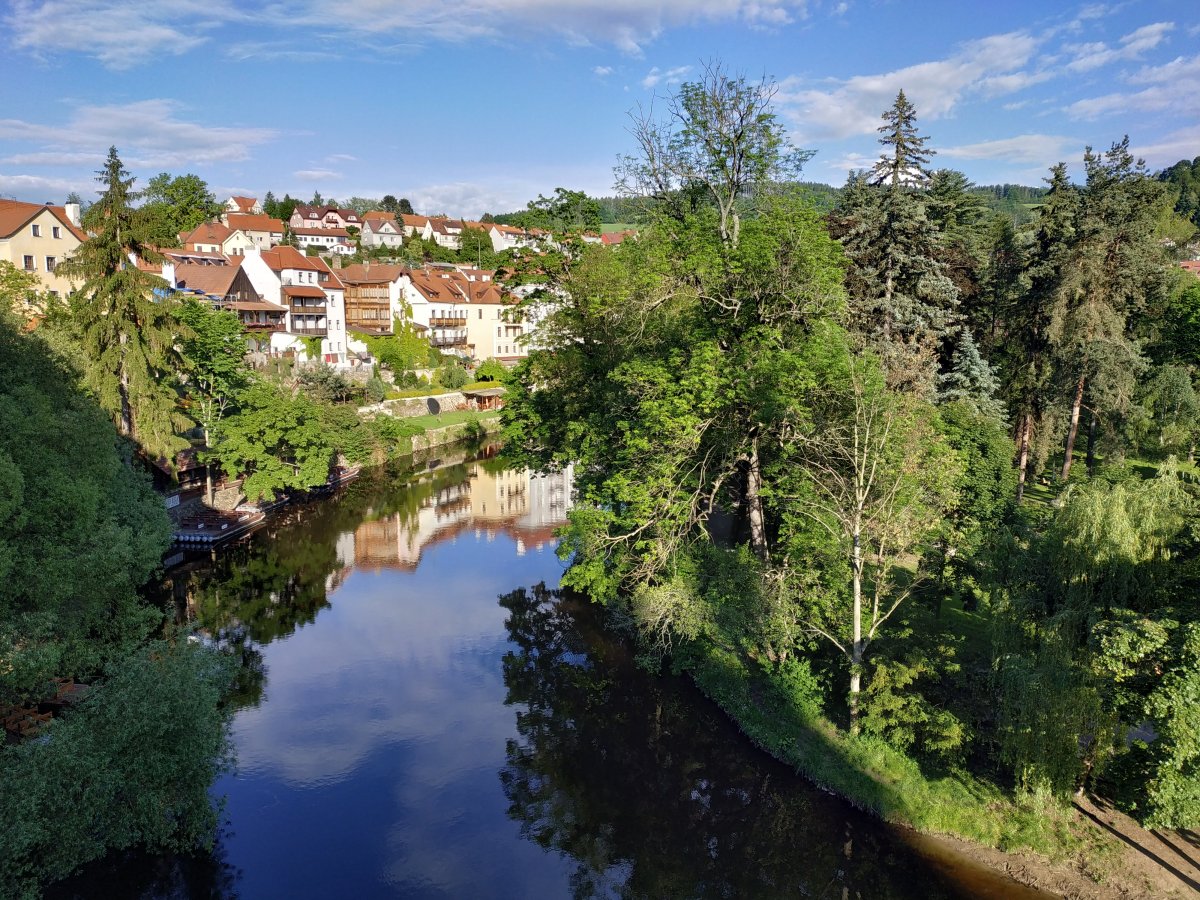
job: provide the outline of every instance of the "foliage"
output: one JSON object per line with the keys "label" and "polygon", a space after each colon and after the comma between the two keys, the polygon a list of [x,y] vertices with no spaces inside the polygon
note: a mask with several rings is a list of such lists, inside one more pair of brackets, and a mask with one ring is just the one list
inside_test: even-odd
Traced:
{"label": "foliage", "polygon": [[493,358],[489,358],[478,365],[475,371],[474,375],[477,381],[488,381],[505,382],[508,376],[508,369],[501,363]]}
{"label": "foliage", "polygon": [[211,848],[218,817],[207,789],[231,761],[227,733],[228,714],[219,705],[232,677],[232,662],[217,652],[185,641],[177,644],[154,642],[112,663],[79,708],[53,721],[47,740],[28,741],[0,750],[0,805],[10,818],[0,838],[0,891],[6,896],[36,896],[39,885],[72,873],[78,866],[112,851],[140,847],[155,852],[190,852]]}
{"label": "foliage", "polygon": [[219,217],[224,210],[203,179],[193,174],[172,177],[169,173],[163,172],[150,179],[141,195],[143,203],[139,211],[144,221],[144,227],[152,242],[159,247],[178,247],[180,234],[189,232],[201,224]]}
{"label": "foliage", "polygon": [[450,389],[457,389],[462,387],[471,381],[469,374],[461,366],[450,364],[442,367],[436,372],[437,381],[441,386]]}
{"label": "foliage", "polygon": [[304,366],[298,371],[297,381],[300,387],[318,401],[328,403],[345,403],[361,395],[362,388],[347,375],[339,370],[325,364]]}
{"label": "foliage", "polygon": [[178,302],[170,296],[154,296],[161,282],[131,262],[131,256],[152,261],[159,257],[151,248],[153,238],[132,202],[139,196],[131,190],[134,180],[125,170],[114,146],[96,179],[105,187],[83,223],[92,234],[61,267],[62,274],[82,279],[82,286],[69,300],[69,323],[79,342],[88,385],[116,421],[119,433],[136,441],[149,455],[172,461],[175,452],[187,445],[177,434],[188,423],[178,409],[177,376],[183,367],[178,348],[180,337],[187,337],[177,317]]}

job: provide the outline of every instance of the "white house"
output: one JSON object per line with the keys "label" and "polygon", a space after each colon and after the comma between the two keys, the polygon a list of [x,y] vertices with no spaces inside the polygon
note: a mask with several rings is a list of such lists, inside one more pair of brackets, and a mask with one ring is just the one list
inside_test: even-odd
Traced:
{"label": "white house", "polygon": [[379,212],[369,212],[364,215],[362,228],[360,236],[360,243],[365,248],[387,247],[392,249],[402,245],[402,228],[391,213]]}
{"label": "white house", "polygon": [[329,364],[340,367],[347,365],[347,346],[344,285],[322,260],[316,257],[308,257],[291,247],[283,245],[271,250],[252,249],[245,254],[242,266],[258,293],[266,300],[279,303],[287,308],[286,332],[272,336],[271,352],[277,354],[291,351],[307,357],[307,349],[301,338],[321,337],[321,357]]}

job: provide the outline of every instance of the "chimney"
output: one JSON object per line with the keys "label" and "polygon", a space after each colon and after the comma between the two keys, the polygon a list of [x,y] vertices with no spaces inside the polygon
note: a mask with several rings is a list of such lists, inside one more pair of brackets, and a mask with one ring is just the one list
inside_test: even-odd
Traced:
{"label": "chimney", "polygon": [[79,203],[67,203],[64,207],[65,213],[71,223],[77,227],[81,227],[81,208]]}

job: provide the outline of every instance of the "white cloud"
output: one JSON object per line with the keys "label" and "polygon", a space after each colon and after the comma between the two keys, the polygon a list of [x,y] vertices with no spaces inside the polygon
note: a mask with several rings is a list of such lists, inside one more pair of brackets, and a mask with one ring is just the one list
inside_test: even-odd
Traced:
{"label": "white cloud", "polygon": [[351,161],[357,161],[358,157],[350,154],[342,153],[337,153],[329,155],[324,159],[328,162]]}
{"label": "white cloud", "polygon": [[207,41],[205,31],[217,25],[244,20],[246,15],[227,0],[146,0],[137,4],[115,0],[15,0],[4,21],[11,31],[14,47],[50,57],[61,52],[80,51],[95,57],[111,68],[124,69],[165,54],[177,56],[194,49]]}
{"label": "white cloud", "polygon": [[96,188],[95,182],[85,178],[54,178],[38,176],[5,174],[0,171],[0,197],[11,196],[31,202],[43,202],[47,201],[62,202],[69,192],[75,191],[86,197],[93,196]]}
{"label": "white cloud", "polygon": [[37,144],[37,150],[11,156],[10,160],[22,159],[24,165],[77,165],[88,162],[101,164],[109,146],[116,146],[127,166],[134,168],[172,168],[249,159],[250,148],[271,141],[277,132],[266,128],[203,124],[181,120],[176,116],[180,106],[175,100],[151,99],[118,106],[82,106],[75,109],[65,122],[49,124],[15,119],[0,119],[0,139]]}
{"label": "white cloud", "polygon": [[1082,154],[1084,142],[1072,137],[1041,134],[1024,134],[1019,136],[938,149],[939,156],[955,159],[978,160],[1000,160],[1015,163],[1041,164],[1049,166],[1069,156]]}
{"label": "white cloud", "polygon": [[1079,45],[1072,45],[1065,48],[1074,54],[1074,58],[1065,67],[1072,72],[1085,72],[1107,65],[1113,62],[1133,60],[1138,58],[1147,51],[1156,48],[1176,26],[1171,22],[1160,22],[1143,26],[1121,37],[1116,47],[1109,47],[1106,43],[1098,42]]}
{"label": "white cloud", "polygon": [[836,17],[843,17],[848,11],[851,5],[847,2],[839,2],[832,11],[832,15]]}
{"label": "white cloud", "polygon": [[681,83],[683,79],[693,69],[689,64],[662,71],[657,67],[653,67],[650,71],[641,81],[642,88],[652,89],[659,84],[674,85]]}
{"label": "white cloud", "polygon": [[1126,80],[1134,84],[1151,84],[1177,82],[1181,79],[1200,76],[1200,55],[1189,58],[1178,57],[1167,63],[1157,66],[1144,67],[1137,72],[1129,76]]}
{"label": "white cloud", "polygon": [[293,172],[293,176],[299,180],[312,182],[316,181],[339,180],[343,178],[341,174],[335,171],[324,168],[315,168],[311,169],[306,169]]}
{"label": "white cloud", "polygon": [[[6,20],[18,48],[44,54],[78,52],[93,56],[112,68],[126,68],[163,53],[179,55],[213,39],[211,32],[224,26],[252,22],[254,28],[313,32],[328,36],[362,35],[398,37],[411,49],[415,35],[423,42],[461,43],[475,39],[511,39],[551,34],[571,45],[610,45],[632,55],[640,55],[646,45],[671,28],[708,23],[739,23],[752,27],[781,27],[807,15],[807,0],[570,0],[459,0],[451,5],[441,0],[372,0],[336,5],[324,0],[280,0],[266,17],[256,15],[252,5],[243,9],[226,0],[19,0]],[[274,58],[294,58],[296,50],[276,41],[238,43],[236,53],[276,54]]]}
{"label": "white cloud", "polygon": [[604,77],[610,75],[614,71],[612,67],[608,66],[597,66],[593,68],[593,74],[599,77]]}
{"label": "white cloud", "polygon": [[1141,144],[1131,146],[1131,152],[1136,156],[1144,158],[1152,169],[1168,166],[1182,159],[1192,159],[1197,153],[1197,147],[1200,147],[1200,125],[1193,125],[1186,128],[1172,132],[1151,143]]}
{"label": "white cloud", "polygon": [[505,190],[470,182],[454,182],[416,187],[402,193],[411,200],[415,210],[427,215],[442,213],[476,220],[485,212],[504,212],[524,208],[527,201],[538,193],[529,189]]}
{"label": "white cloud", "polygon": [[[881,114],[890,106],[901,88],[915,106],[920,120],[929,121],[951,115],[966,93],[979,89],[993,95],[1016,89],[1020,82],[1033,83],[1019,71],[1032,57],[1040,40],[1022,31],[991,36],[965,44],[957,53],[944,59],[921,63],[882,74],[853,76],[826,89],[807,87],[796,77],[781,81],[777,100],[781,108],[796,124],[804,141],[816,138],[842,138],[873,133],[879,124]],[[1000,76],[1013,76],[1012,87],[998,80]]]}

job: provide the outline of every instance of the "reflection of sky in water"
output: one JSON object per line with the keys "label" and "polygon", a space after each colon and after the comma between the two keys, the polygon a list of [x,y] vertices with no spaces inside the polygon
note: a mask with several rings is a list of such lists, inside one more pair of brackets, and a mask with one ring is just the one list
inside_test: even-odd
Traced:
{"label": "reflection of sky in water", "polygon": [[240,771],[216,786],[227,796],[233,835],[228,844],[229,860],[244,871],[238,888],[243,897],[428,896],[560,896],[569,866],[519,837],[496,773],[505,763],[505,740],[514,735],[514,709],[506,707],[500,660],[508,646],[497,596],[515,586],[557,582],[562,566],[550,547],[518,557],[514,542],[504,535],[489,541],[468,535],[427,549],[417,570],[354,571],[332,597],[314,625],[263,648],[268,673],[266,703],[238,714],[233,727]]}

